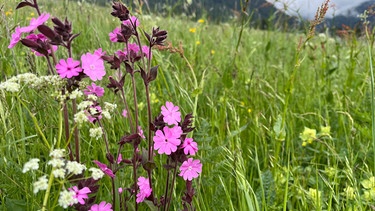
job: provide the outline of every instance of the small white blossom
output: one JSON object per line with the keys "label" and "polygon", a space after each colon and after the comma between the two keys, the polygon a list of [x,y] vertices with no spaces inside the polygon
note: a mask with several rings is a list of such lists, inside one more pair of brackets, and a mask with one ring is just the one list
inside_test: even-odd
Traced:
{"label": "small white blossom", "polygon": [[69,98],[70,96],[70,99],[75,99],[79,98],[83,96],[83,92],[79,90],[75,89],[77,90],[73,90],[71,94],[70,92]]}
{"label": "small white blossom", "polygon": [[32,158],[34,159],[30,159],[28,162],[27,161],[24,165],[22,172],[25,173],[28,171],[33,170],[37,170],[39,167],[39,161],[41,161],[37,158]]}
{"label": "small white blossom", "polygon": [[110,111],[108,112],[113,112],[117,107],[117,105],[116,104],[112,104],[107,102],[104,102],[104,109]]}
{"label": "small white blossom", "polygon": [[92,101],[83,101],[79,104],[78,104],[77,108],[79,109],[77,110],[84,110],[88,107],[94,104],[93,103]]}
{"label": "small white blossom", "polygon": [[92,101],[97,101],[97,97],[98,98],[96,95],[90,94],[87,96],[87,100],[88,99]]}
{"label": "small white blossom", "polygon": [[4,90],[10,92],[18,92],[20,89],[20,85],[18,83],[10,81],[6,81],[0,84],[0,90]]}
{"label": "small white blossom", "polygon": [[92,177],[94,180],[98,180],[102,178],[104,175],[103,171],[97,168],[92,167],[88,170],[92,172]]}
{"label": "small white blossom", "polygon": [[76,193],[72,191],[64,190],[60,192],[60,196],[58,201],[59,205],[65,209],[74,204],[78,203],[78,199],[76,198],[75,197]]}
{"label": "small white blossom", "polygon": [[34,191],[34,194],[38,193],[41,190],[46,190],[48,186],[48,180],[46,175],[45,175],[41,177],[39,177],[38,181],[34,182],[33,186],[34,188],[33,193]]}
{"label": "small white blossom", "polygon": [[65,160],[60,158],[55,158],[50,160],[46,163],[49,165],[50,165],[55,168],[60,168],[64,166],[65,164]]}
{"label": "small white blossom", "polygon": [[96,139],[97,141],[103,134],[103,132],[101,128],[99,127],[95,128],[90,128],[89,133],[90,133],[90,137],[92,137]]}
{"label": "small white blossom", "polygon": [[51,172],[53,173],[54,177],[63,179],[65,178],[65,174],[66,170],[62,168],[57,168],[59,169],[55,169]]}
{"label": "small white blossom", "polygon": [[68,161],[66,165],[66,168],[69,174],[71,173],[75,175],[78,175],[82,173],[86,168],[84,165],[79,163],[75,161]]}
{"label": "small white blossom", "polygon": [[55,158],[61,158],[65,157],[65,149],[57,149],[53,150],[52,152],[50,152],[49,156]]}
{"label": "small white blossom", "polygon": [[78,125],[78,127],[81,127],[83,123],[88,122],[89,120],[85,112],[86,111],[79,111],[81,112],[77,112],[74,116],[74,120]]}
{"label": "small white blossom", "polygon": [[102,115],[107,119],[111,119],[111,117],[110,113],[106,110],[104,110],[103,112],[102,110]]}

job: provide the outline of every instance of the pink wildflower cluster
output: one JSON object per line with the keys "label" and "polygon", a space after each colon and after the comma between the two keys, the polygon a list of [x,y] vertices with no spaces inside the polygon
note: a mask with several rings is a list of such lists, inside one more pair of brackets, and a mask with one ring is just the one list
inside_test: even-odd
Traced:
{"label": "pink wildflower cluster", "polygon": [[108,203],[104,201],[100,202],[102,203],[92,205],[90,209],[87,211],[113,211],[112,208],[112,204]]}
{"label": "pink wildflower cluster", "polygon": [[94,52],[94,54],[88,53],[82,55],[81,57],[81,61],[82,65],[80,67],[80,62],[71,58],[66,59],[68,60],[61,59],[57,65],[55,66],[58,74],[59,74],[61,78],[72,78],[73,76],[77,76],[82,72],[89,77],[92,81],[102,80],[103,76],[106,74],[103,59],[102,61],[101,56],[104,54],[101,49],[99,49]]}
{"label": "pink wildflower cluster", "polygon": [[138,180],[137,184],[139,188],[139,192],[136,197],[137,197],[136,200],[137,203],[143,202],[145,198],[149,197],[151,195],[152,189],[150,188],[149,179],[144,177],[139,177]]}
{"label": "pink wildflower cluster", "polygon": [[37,18],[32,18],[30,21],[30,22],[29,26],[21,27],[17,26],[15,29],[15,31],[11,36],[11,40],[9,45],[8,48],[12,48],[21,40],[22,34],[23,33],[29,33],[35,30],[39,26],[43,24],[49,19],[50,15],[49,13],[43,13]]}
{"label": "pink wildflower cluster", "polygon": [[83,205],[84,203],[85,205],[85,199],[88,199],[88,194],[92,192],[91,191],[88,187],[81,188],[83,189],[78,189],[78,187],[76,186],[72,186],[74,187],[67,189],[75,193],[75,195],[73,197],[77,199],[79,203]]}
{"label": "pink wildflower cluster", "polygon": [[[198,146],[196,142],[191,138],[186,137],[181,127],[181,114],[179,110],[179,107],[170,102],[166,102],[166,105],[161,107],[161,113],[163,117],[163,121],[168,125],[164,126],[162,130],[157,130],[153,138],[154,144],[154,149],[158,151],[159,154],[163,154],[170,155],[177,152],[177,150],[182,149],[185,155],[195,155],[198,150]],[[184,180],[191,180],[198,177],[202,170],[202,165],[199,160],[193,160],[193,158],[189,158],[183,162],[180,168],[180,172],[179,176],[183,177]]]}

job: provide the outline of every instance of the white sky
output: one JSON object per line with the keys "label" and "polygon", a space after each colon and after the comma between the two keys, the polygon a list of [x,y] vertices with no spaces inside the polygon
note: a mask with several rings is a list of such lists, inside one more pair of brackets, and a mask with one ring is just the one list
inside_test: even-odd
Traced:
{"label": "white sky", "polygon": [[[285,11],[285,7],[287,13],[291,15],[295,15],[300,14],[304,18],[313,19],[315,14],[318,7],[321,6],[324,0],[266,0],[272,3],[276,6],[275,7],[281,10]],[[348,14],[349,10],[354,8],[362,3],[369,1],[370,0],[331,0],[329,4],[331,6],[327,13],[327,17],[331,17],[335,14],[336,15],[340,14],[344,15]],[[356,13],[351,15],[357,15]],[[375,4],[375,0],[374,1]]]}

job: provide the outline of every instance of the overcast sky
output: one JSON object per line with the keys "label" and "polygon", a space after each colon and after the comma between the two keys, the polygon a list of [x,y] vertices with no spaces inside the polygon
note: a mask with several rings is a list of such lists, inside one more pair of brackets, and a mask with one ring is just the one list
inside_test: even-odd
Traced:
{"label": "overcast sky", "polygon": [[[288,8],[286,12],[291,15],[300,14],[304,18],[313,19],[316,11],[319,6],[325,1],[323,0],[266,0],[269,2],[274,3],[275,7],[281,10],[285,10],[285,8]],[[327,14],[328,17],[332,17],[335,13],[337,15],[339,14],[346,15],[350,9],[354,8],[362,3],[369,1],[370,0],[331,0],[329,4],[331,6],[328,11]],[[356,13],[352,15],[357,15]]]}

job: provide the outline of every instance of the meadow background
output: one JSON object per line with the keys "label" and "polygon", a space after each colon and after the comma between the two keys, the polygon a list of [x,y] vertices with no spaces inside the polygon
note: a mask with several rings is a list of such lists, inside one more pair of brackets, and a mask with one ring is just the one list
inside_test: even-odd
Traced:
{"label": "meadow background", "polygon": [[[182,113],[194,112],[196,129],[193,136],[200,148],[197,156],[203,164],[202,175],[193,183],[197,193],[193,203],[198,210],[374,210],[375,188],[375,179],[371,179],[375,170],[372,126],[371,89],[371,60],[373,49],[373,30],[369,37],[357,36],[349,30],[344,37],[330,36],[328,31],[313,37],[305,43],[309,29],[302,31],[260,30],[248,27],[246,23],[251,17],[245,14],[221,24],[212,23],[204,17],[193,17],[177,15],[138,14],[142,29],[147,31],[156,26],[168,31],[168,43],[177,48],[183,49],[183,54],[153,49],[153,64],[159,65],[158,78],[152,83],[151,88],[154,116],[167,100],[180,106]],[[32,194],[32,183],[37,177],[22,173],[23,164],[33,157],[47,157],[49,153],[44,147],[28,112],[12,94],[0,90],[0,194],[0,210],[37,210],[41,206],[43,194]],[[66,15],[73,23],[73,31],[82,33],[74,42],[73,52],[76,56],[100,48],[108,52],[113,52],[121,47],[110,42],[108,35],[118,24],[116,19],[110,15],[111,9],[110,5],[102,7],[83,2],[40,0],[41,10],[63,19]],[[13,49],[8,49],[10,37],[16,25],[27,25],[30,18],[36,15],[30,8],[15,10],[18,0],[0,0],[0,83],[17,74],[30,72],[42,75],[47,74],[46,64],[43,59],[37,59],[23,46],[19,44]],[[37,119],[45,135],[52,141],[57,127],[57,104],[48,92],[40,92],[25,88],[20,95]],[[82,134],[82,158],[89,157],[105,158],[105,150],[83,129]],[[120,130],[124,125],[122,118],[117,118],[105,124],[114,146],[123,134]],[[317,133],[313,141],[302,146],[305,128],[315,129]],[[181,209],[181,205],[176,201],[171,210]],[[181,194],[182,186],[177,184],[176,195]],[[99,192],[101,199],[111,198],[103,193]],[[145,104],[140,104],[141,112],[146,112]],[[116,100],[113,94],[108,94],[108,99]],[[108,81],[104,79],[100,85],[105,86]],[[138,10],[135,6],[132,11],[135,15]]]}

